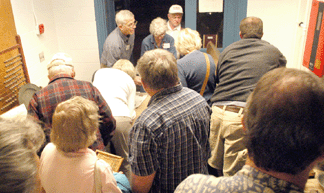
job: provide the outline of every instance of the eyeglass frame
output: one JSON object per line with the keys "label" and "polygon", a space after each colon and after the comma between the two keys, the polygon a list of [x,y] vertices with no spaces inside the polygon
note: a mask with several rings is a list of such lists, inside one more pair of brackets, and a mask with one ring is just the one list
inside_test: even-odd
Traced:
{"label": "eyeglass frame", "polygon": [[134,22],[129,25],[125,24],[122,24],[125,26],[131,28],[137,25],[138,21],[135,20]]}

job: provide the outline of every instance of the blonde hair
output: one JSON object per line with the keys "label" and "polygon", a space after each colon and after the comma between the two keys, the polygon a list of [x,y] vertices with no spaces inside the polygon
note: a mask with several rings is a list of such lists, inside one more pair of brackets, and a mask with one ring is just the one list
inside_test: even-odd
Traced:
{"label": "blonde hair", "polygon": [[122,71],[126,73],[133,79],[134,79],[136,75],[135,71],[135,67],[134,66],[129,60],[125,59],[119,59],[113,66],[112,68],[121,70]]}
{"label": "blonde hair", "polygon": [[96,133],[99,127],[99,120],[98,107],[94,102],[84,98],[80,96],[76,96],[61,103],[57,106],[53,115],[52,128],[50,136],[51,140],[56,146],[60,150],[64,152],[74,152],[80,150],[78,149],[86,148],[93,144],[96,139]]}
{"label": "blonde hair", "polygon": [[152,35],[154,36],[158,36],[166,33],[167,29],[167,24],[166,20],[161,18],[162,17],[158,17],[156,18],[151,22],[149,30]]}
{"label": "blonde hair", "polygon": [[199,50],[201,48],[202,44],[200,34],[195,30],[193,30],[189,28],[185,28],[179,32],[176,42],[176,46],[175,44],[177,50],[181,55],[185,55],[195,50]]}

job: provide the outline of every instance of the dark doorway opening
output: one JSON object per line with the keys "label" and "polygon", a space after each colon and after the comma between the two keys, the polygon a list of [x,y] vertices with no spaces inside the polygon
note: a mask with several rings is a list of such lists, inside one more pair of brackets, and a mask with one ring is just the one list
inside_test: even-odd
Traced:
{"label": "dark doorway opening", "polygon": [[[134,47],[133,54],[135,65],[140,56],[141,48],[141,44],[143,39],[150,34],[149,31],[149,26],[152,20],[156,18],[156,17],[160,17],[167,20],[168,11],[171,5],[176,4],[181,5],[184,10],[185,8],[185,0],[115,0],[115,8],[116,12],[120,10],[127,9],[131,11],[135,16],[135,18],[138,22],[135,32],[135,43]],[[184,23],[185,12],[182,19]]]}

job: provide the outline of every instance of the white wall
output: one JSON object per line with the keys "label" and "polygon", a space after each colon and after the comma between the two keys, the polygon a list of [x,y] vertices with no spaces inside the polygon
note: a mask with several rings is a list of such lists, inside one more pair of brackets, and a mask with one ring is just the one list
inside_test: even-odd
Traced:
{"label": "white wall", "polygon": [[[58,52],[64,52],[71,55],[75,65],[76,79],[91,81],[92,73],[100,67],[95,17],[94,6],[94,2],[87,0],[11,0],[12,7],[16,26],[17,32],[21,37],[27,65],[28,70],[31,82],[39,86],[46,86],[48,82],[46,66],[54,54]],[[39,36],[36,35],[35,28],[35,23],[34,14],[38,23],[44,24],[45,28],[45,33]],[[44,51],[45,61],[40,62],[38,54]]]}
{"label": "white wall", "polygon": [[262,39],[267,41],[278,48],[287,58],[287,67],[296,68],[301,69],[302,61],[302,55],[304,47],[304,43],[306,36],[305,30],[297,25],[301,22],[308,23],[308,16],[309,12],[307,4],[311,3],[311,1],[307,0],[248,0],[247,16],[254,16],[259,17],[263,20],[264,28],[264,35]]}
{"label": "white wall", "polygon": [[[76,75],[76,79],[85,80],[90,81],[94,71],[100,68],[99,54],[96,29],[94,1],[87,0],[11,0],[17,31],[17,33],[21,36],[30,78],[32,83],[40,86],[44,86],[48,83],[46,67],[52,56],[57,52],[65,52],[71,55],[75,64]],[[247,15],[260,17],[264,22],[264,35],[263,39],[278,47],[288,60],[287,67],[301,68],[302,56],[306,34],[302,28],[298,27],[298,23],[302,21],[307,24],[311,0],[248,0]],[[45,33],[39,37],[35,33],[35,24],[33,10],[35,10],[35,14],[39,23],[45,24]],[[43,51],[45,55],[45,61],[40,63],[38,54]]]}
{"label": "white wall", "polygon": [[54,16],[55,16],[55,20],[57,36],[59,44],[59,50],[67,53],[71,55],[73,59],[75,66],[76,75],[76,79],[83,80],[91,81],[92,75],[94,71],[100,68],[100,61],[95,18],[94,1],[92,0],[52,0]]}
{"label": "white wall", "polygon": [[[25,56],[28,71],[31,83],[33,83],[39,86],[45,86],[48,82],[46,64],[47,66],[48,61],[55,52],[58,51],[58,44],[56,32],[54,19],[54,15],[52,9],[51,0],[11,0],[12,7],[16,26],[17,34],[21,36],[22,44]],[[36,25],[34,17],[34,12],[37,19],[38,23],[43,23],[45,26],[45,32],[43,35],[39,36],[36,35]],[[40,62],[39,55],[43,51],[45,56],[45,61]]]}

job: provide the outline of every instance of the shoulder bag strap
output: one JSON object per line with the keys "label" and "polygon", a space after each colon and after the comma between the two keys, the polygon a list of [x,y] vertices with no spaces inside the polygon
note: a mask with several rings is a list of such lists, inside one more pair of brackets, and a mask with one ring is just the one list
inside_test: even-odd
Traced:
{"label": "shoulder bag strap", "polygon": [[94,170],[94,185],[95,193],[99,193],[103,192],[100,190],[102,189],[101,178],[99,168],[97,164],[98,160],[98,158],[95,163]]}
{"label": "shoulder bag strap", "polygon": [[203,53],[205,57],[207,66],[205,67],[207,67],[206,74],[203,85],[202,86],[200,93],[201,96],[203,96],[208,80],[210,72],[210,62],[207,54],[205,53]]}

